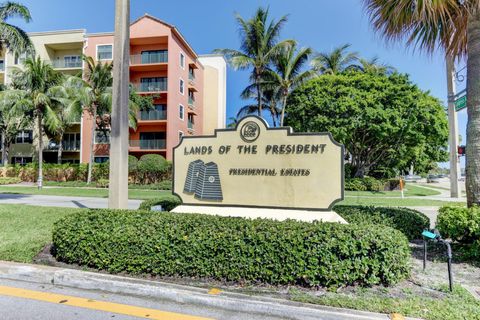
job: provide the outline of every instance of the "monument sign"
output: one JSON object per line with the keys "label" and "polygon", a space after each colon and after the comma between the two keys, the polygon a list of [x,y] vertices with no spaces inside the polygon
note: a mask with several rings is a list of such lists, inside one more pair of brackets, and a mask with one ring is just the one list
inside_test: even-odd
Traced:
{"label": "monument sign", "polygon": [[342,200],[344,195],[344,182],[343,169],[344,155],[343,146],[333,140],[329,133],[294,133],[290,127],[270,128],[264,120],[254,115],[241,120],[235,129],[217,129],[214,136],[198,136],[184,137],[174,151],[174,180],[173,193],[180,197],[184,205],[197,206],[246,207],[329,211],[336,202]]}

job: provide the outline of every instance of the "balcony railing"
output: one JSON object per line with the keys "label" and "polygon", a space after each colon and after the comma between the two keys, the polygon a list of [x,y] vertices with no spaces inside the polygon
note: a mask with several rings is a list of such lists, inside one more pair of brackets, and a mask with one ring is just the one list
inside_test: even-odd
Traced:
{"label": "balcony railing", "polygon": [[144,111],[140,111],[140,120],[146,121],[155,120],[166,120],[167,118],[167,114],[166,110],[142,110]]}
{"label": "balcony railing", "polygon": [[141,83],[135,86],[136,90],[139,92],[156,92],[167,91],[167,80],[159,82]]}
{"label": "balcony railing", "polygon": [[194,123],[192,121],[188,120],[187,127],[189,130],[194,130]]}
{"label": "balcony railing", "polygon": [[193,73],[189,72],[188,79],[192,82],[196,81],[195,80],[195,75]]}
{"label": "balcony railing", "polygon": [[129,142],[130,147],[139,148],[143,150],[154,150],[165,149],[166,147],[166,140],[164,139],[154,139],[150,140],[130,140],[130,144]]}
{"label": "balcony railing", "polygon": [[0,64],[0,72],[3,72],[5,69],[5,65],[4,61],[1,61]]}
{"label": "balcony railing", "polygon": [[162,51],[155,53],[143,54],[131,55],[130,58],[130,64],[134,65],[143,64],[167,63],[168,61],[168,51]]}
{"label": "balcony railing", "polygon": [[[80,149],[80,141],[62,141],[62,146],[63,151],[79,151]],[[58,143],[54,141],[50,141],[45,147],[46,150],[57,150],[59,149],[59,145]]]}
{"label": "balcony railing", "polygon": [[191,97],[189,95],[188,100],[188,104],[193,107],[195,106],[195,100]]}
{"label": "balcony railing", "polygon": [[51,61],[53,68],[81,68],[82,66],[82,61],[73,61],[57,60],[53,60],[55,61]]}

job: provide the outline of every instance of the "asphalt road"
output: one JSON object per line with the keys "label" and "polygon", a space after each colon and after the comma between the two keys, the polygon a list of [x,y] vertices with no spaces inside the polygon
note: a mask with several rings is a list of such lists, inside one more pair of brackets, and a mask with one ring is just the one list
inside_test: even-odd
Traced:
{"label": "asphalt road", "polygon": [[[0,204],[21,204],[43,206],[63,207],[78,208],[108,208],[108,198],[83,197],[61,196],[39,195],[17,194],[8,194],[0,193]],[[128,209],[137,209],[142,201],[143,200],[130,200],[128,200]]]}
{"label": "asphalt road", "polygon": [[122,320],[145,319],[170,320],[205,320],[209,319],[256,320],[267,320],[280,319],[266,316],[257,316],[197,306],[116,294],[46,285],[37,284],[26,282],[6,280],[1,279],[0,284],[0,319],[5,320],[47,320],[84,319],[92,320],[111,319]]}

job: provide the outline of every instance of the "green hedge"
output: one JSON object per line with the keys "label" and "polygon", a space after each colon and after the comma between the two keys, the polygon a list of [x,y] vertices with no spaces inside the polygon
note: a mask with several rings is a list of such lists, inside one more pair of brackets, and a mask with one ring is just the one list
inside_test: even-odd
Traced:
{"label": "green hedge", "polygon": [[478,262],[480,259],[480,207],[476,206],[470,208],[454,207],[445,206],[445,207],[440,208],[436,226],[444,238],[450,238],[461,245],[461,249],[467,258],[470,258]]}
{"label": "green hedge", "polygon": [[312,223],[293,221],[278,221],[263,219],[251,219],[194,214],[186,214],[146,211],[106,210],[89,210],[68,215],[55,223],[53,232],[54,254],[58,260],[96,268],[113,273],[126,272],[134,274],[147,274],[163,276],[183,276],[252,283],[318,285],[327,286],[393,284],[408,276],[410,269],[410,252],[407,240],[401,232],[387,227],[347,225],[332,223]]}
{"label": "green hedge", "polygon": [[350,191],[374,191],[374,192],[395,190],[399,189],[400,183],[400,179],[377,179],[373,177],[365,177],[363,178],[350,178],[345,180],[345,190]]}
{"label": "green hedge", "polygon": [[337,205],[332,209],[344,218],[348,223],[363,224],[376,224],[394,228],[400,231],[410,240],[421,239],[421,233],[424,229],[429,228],[430,222],[429,218],[422,213],[416,210],[405,208],[399,208],[364,206],[353,206]]}
{"label": "green hedge", "polygon": [[139,210],[151,210],[151,207],[154,206],[161,205],[164,211],[171,211],[177,206],[181,204],[181,201],[177,196],[173,195],[163,195],[155,199],[151,199],[143,201],[140,205]]}
{"label": "green hedge", "polygon": [[21,179],[20,179],[16,177],[0,177],[0,185],[13,184],[14,184],[22,182]]}

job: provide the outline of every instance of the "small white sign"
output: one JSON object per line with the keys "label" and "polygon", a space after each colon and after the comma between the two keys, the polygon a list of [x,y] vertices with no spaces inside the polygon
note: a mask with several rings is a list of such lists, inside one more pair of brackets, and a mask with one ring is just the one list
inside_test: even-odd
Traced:
{"label": "small white sign", "polygon": [[151,209],[151,211],[164,211],[161,205],[155,205],[157,206],[152,206]]}

